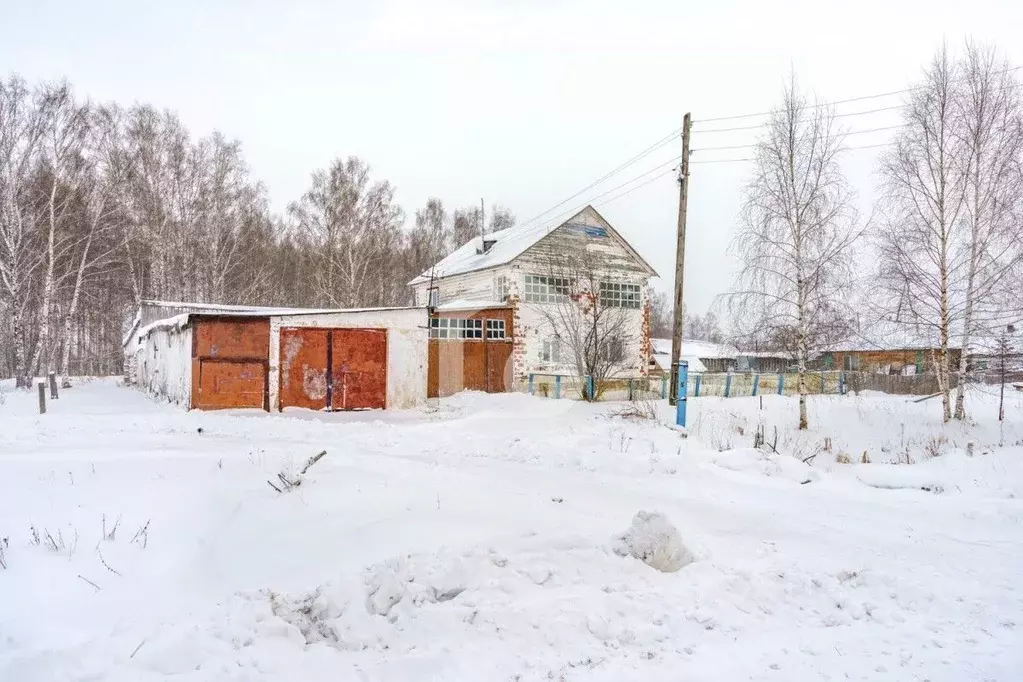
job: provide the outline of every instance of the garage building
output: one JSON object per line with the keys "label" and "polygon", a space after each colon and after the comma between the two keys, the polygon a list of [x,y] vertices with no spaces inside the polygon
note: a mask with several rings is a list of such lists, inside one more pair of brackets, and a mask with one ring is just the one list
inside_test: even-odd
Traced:
{"label": "garage building", "polygon": [[427,382],[428,313],[425,308],[382,308],[347,310],[282,309],[157,302],[144,302],[124,343],[130,381],[150,392],[195,409],[257,408],[272,411],[293,407],[336,410],[413,407],[425,402]]}

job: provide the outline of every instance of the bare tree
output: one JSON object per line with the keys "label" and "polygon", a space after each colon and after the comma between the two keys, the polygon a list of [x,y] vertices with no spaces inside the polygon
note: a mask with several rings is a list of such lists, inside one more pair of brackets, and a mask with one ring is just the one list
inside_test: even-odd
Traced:
{"label": "bare tree", "polygon": [[584,388],[582,398],[595,401],[603,391],[604,381],[618,374],[627,364],[627,349],[633,340],[629,335],[635,326],[630,319],[630,313],[640,314],[640,303],[638,295],[634,298],[620,296],[606,288],[612,285],[601,279],[598,258],[586,249],[577,249],[570,254],[552,255],[547,259],[545,281],[548,301],[530,304],[541,314],[555,343],[551,350],[552,362],[573,365],[577,376],[592,377],[595,387],[595,395],[590,395]]}
{"label": "bare tree", "polygon": [[811,344],[821,328],[832,324],[831,316],[842,289],[851,281],[846,254],[857,235],[858,216],[851,203],[851,193],[839,167],[843,136],[828,105],[812,103],[798,90],[794,75],[783,93],[783,104],[769,115],[764,134],[754,150],[754,177],[746,189],[741,225],[734,242],[743,263],[735,291],[728,296],[731,311],[763,329],[789,328],[794,331],[799,394],[799,429],[808,428],[806,371]]}
{"label": "bare tree", "polygon": [[657,291],[650,289],[648,293],[648,303],[650,310],[650,336],[656,338],[670,338],[672,334],[673,318],[672,301],[666,292]]}
{"label": "bare tree", "polygon": [[393,202],[394,188],[386,181],[369,183],[369,166],[358,158],[350,157],[344,161],[336,159],[327,170],[316,171],[313,175],[312,186],[299,201],[292,204],[289,211],[300,228],[312,238],[317,247],[317,285],[319,296],[325,304],[346,306],[383,303],[380,279],[388,276],[387,259],[399,242],[403,213]]}
{"label": "bare tree", "polygon": [[8,82],[0,82],[0,283],[3,287],[5,302],[10,314],[14,372],[17,386],[26,388],[30,383],[31,371],[28,364],[26,318],[33,273],[41,261],[39,250],[34,247],[35,225],[29,214],[29,183],[41,150],[47,125],[46,116],[38,107],[25,81],[13,76]]}
{"label": "bare tree", "polygon": [[495,205],[491,207],[489,215],[489,221],[488,232],[494,232],[511,228],[516,224],[516,218],[510,209],[499,205]]}
{"label": "bare tree", "polygon": [[959,70],[944,47],[930,64],[920,85],[910,90],[903,112],[905,124],[882,159],[881,170],[885,191],[883,209],[885,221],[879,236],[880,285],[889,291],[892,319],[909,327],[936,346],[934,365],[942,400],[943,419],[947,422],[952,416],[950,396],[950,342],[955,322],[961,322],[965,304],[965,290],[957,285],[967,280],[969,267],[969,231],[963,218],[966,211],[967,173],[962,160],[970,158],[964,138],[957,131],[962,82]]}
{"label": "bare tree", "polygon": [[1019,83],[1010,64],[993,49],[968,42],[961,68],[962,85],[956,91],[959,96],[957,135],[961,137],[963,158],[957,161],[964,176],[966,198],[964,216],[967,226],[968,250],[962,306],[961,345],[954,415],[958,419],[965,419],[965,380],[968,350],[976,336],[1020,319],[1019,288],[1023,284],[1019,277],[1023,248],[1020,243],[1021,229],[1018,221],[1023,201],[1023,105]]}

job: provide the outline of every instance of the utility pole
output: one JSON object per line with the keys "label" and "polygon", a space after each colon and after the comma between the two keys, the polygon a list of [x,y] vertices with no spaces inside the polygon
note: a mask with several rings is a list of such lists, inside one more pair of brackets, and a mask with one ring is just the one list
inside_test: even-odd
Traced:
{"label": "utility pole", "polygon": [[677,241],[675,279],[673,332],[672,336],[671,375],[669,403],[673,405],[677,404],[678,395],[678,364],[681,354],[684,314],[683,306],[684,296],[684,271],[687,205],[688,197],[691,113],[686,113],[683,120],[682,141],[682,153],[679,182],[680,187],[677,232]]}
{"label": "utility pole", "polygon": [[481,197],[480,223],[481,248],[483,248],[483,243],[485,239],[485,222],[484,201]]}

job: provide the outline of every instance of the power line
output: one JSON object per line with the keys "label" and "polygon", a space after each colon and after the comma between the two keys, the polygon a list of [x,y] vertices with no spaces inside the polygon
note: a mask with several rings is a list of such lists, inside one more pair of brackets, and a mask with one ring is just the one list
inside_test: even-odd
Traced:
{"label": "power line", "polygon": [[675,169],[671,168],[632,188],[616,196],[596,204],[598,206],[603,206],[619,199],[637,190],[648,185],[657,180],[675,171]]}
{"label": "power line", "polygon": [[680,127],[662,138],[628,160],[591,183],[582,189],[553,206],[522,223],[523,226],[529,225],[539,219],[599,184],[633,164],[640,159],[671,141],[682,131]]}
{"label": "power line", "polygon": [[[732,145],[708,147],[701,147],[693,150],[693,152],[729,150],[752,148],[757,147],[757,142],[743,145]],[[907,126],[908,124],[896,125],[848,132],[838,134],[839,138],[849,135],[855,135],[899,129]]]}
{"label": "power line", "polygon": [[[904,89],[871,95],[862,96],[827,102],[823,102],[808,106],[807,108],[814,109],[837,105],[882,98],[908,93],[928,86],[922,85]],[[731,116],[726,116],[696,120],[694,123],[705,123],[746,119],[769,115],[772,111],[757,112]],[[901,108],[897,105],[867,111],[836,115],[836,117],[840,117],[862,115]],[[995,71],[992,75],[998,75],[1017,71],[1023,69],[1022,65]],[[717,131],[700,131],[704,132],[719,132]]]}

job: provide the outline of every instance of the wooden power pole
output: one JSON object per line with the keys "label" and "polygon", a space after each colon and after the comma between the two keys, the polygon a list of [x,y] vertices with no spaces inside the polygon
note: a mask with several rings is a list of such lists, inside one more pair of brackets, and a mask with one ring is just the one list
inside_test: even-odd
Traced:
{"label": "wooden power pole", "polygon": [[669,397],[669,404],[676,405],[678,396],[678,364],[681,354],[684,314],[684,271],[687,205],[688,197],[691,113],[686,113],[683,120],[682,141],[682,153],[679,182],[680,187],[677,232],[677,242],[675,276],[674,305],[671,363],[671,377]]}

